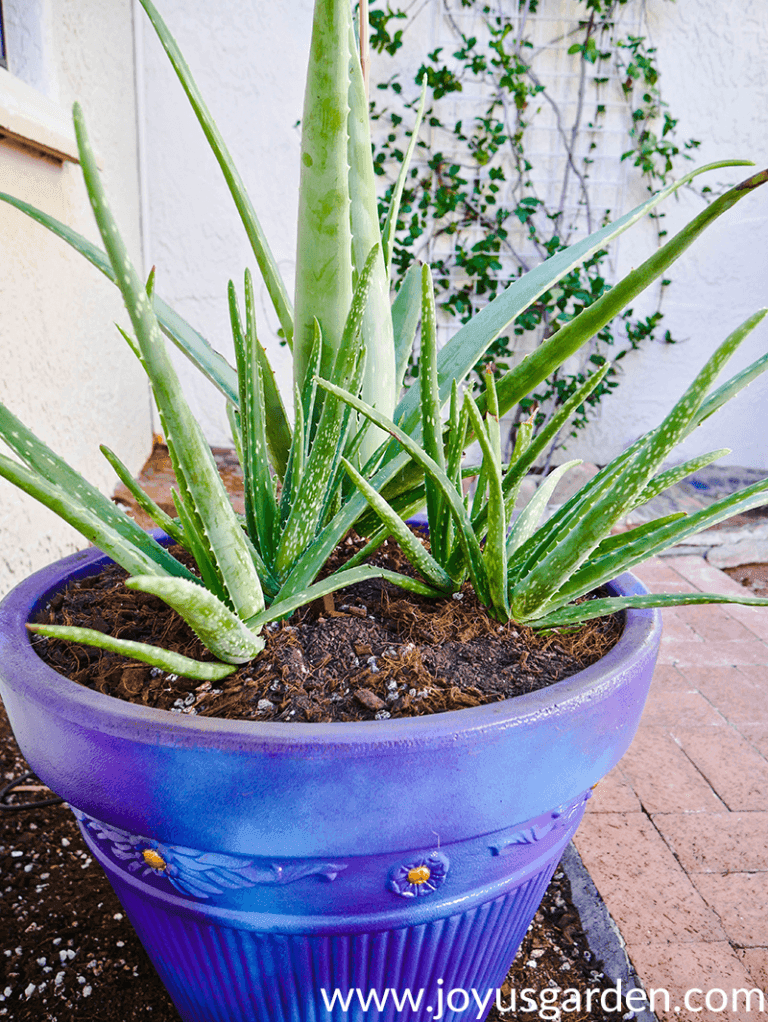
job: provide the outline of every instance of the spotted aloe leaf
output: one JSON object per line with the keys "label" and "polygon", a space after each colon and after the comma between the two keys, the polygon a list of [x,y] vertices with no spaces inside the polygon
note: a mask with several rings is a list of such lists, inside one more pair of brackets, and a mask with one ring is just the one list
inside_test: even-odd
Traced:
{"label": "spotted aloe leaf", "polygon": [[452,592],[457,588],[450,577],[437,561],[425,548],[421,541],[409,528],[393,508],[366,481],[350,462],[344,459],[343,465],[357,487],[366,497],[371,507],[376,513],[409,559],[426,580],[436,588],[445,592]]}
{"label": "spotted aloe leaf", "polygon": [[137,660],[170,673],[195,680],[220,680],[234,673],[237,667],[213,661],[199,661],[150,644],[117,638],[92,629],[72,626],[56,625],[28,624],[27,628],[30,632],[47,637],[80,643]]}
{"label": "spotted aloe leaf", "polygon": [[489,402],[490,429],[483,421],[474,399],[468,391],[463,398],[470,422],[483,454],[482,470],[478,486],[488,487],[487,508],[487,530],[483,554],[488,582],[488,602],[494,612],[503,620],[509,619],[509,608],[507,590],[507,559],[505,547],[506,521],[502,483],[502,470],[498,438],[492,435],[498,431],[498,407],[495,403],[493,393]]}
{"label": "spotted aloe leaf", "polygon": [[[344,405],[337,400],[325,400],[321,415],[297,493],[293,496],[290,511],[279,543],[275,560],[275,568],[279,576],[285,577],[315,536],[326,501],[327,488],[332,478],[344,424]],[[345,387],[352,386],[355,390],[359,385],[364,354],[361,348],[361,331],[371,283],[379,253],[374,249],[370,254],[358,281],[344,327],[343,341],[331,370],[332,377]],[[323,561],[314,566],[313,578]]]}
{"label": "spotted aloe leaf", "polygon": [[615,479],[609,491],[591,506],[565,537],[554,546],[516,586],[513,602],[513,613],[518,620],[537,616],[551,605],[561,588],[586,560],[599,543],[636,502],[659,466],[684,435],[700,408],[712,383],[724,365],[751,330],[751,320],[738,328],[721,344],[659,427],[653,430]]}
{"label": "spotted aloe leaf", "polygon": [[218,473],[209,447],[182,394],[180,384],[165,347],[157,320],[141,280],[131,262],[108,205],[94,155],[90,145],[79,105],[74,105],[74,121],[80,159],[87,189],[98,227],[118,281],[154,392],[168,445],[180,484],[187,486],[202,523],[232,604],[241,616],[248,617],[264,606],[263,592],[242,532]]}
{"label": "spotted aloe leaf", "polygon": [[768,503],[768,480],[762,480],[681,519],[674,515],[672,521],[665,519],[650,523],[646,529],[628,531],[599,546],[591,559],[552,595],[548,605],[554,609],[590,591],[657,553],[729,518],[733,515]]}
{"label": "spotted aloe leaf", "polygon": [[256,656],[264,648],[264,640],[235,614],[210,591],[189,581],[180,579],[160,578],[156,576],[135,576],[126,580],[126,586],[131,589],[157,596],[179,613],[207,648],[222,661],[232,664],[244,663]]}
{"label": "spotted aloe leaf", "polygon": [[[473,584],[482,599],[488,600],[488,577],[481,549],[474,533],[461,497],[445,472],[410,436],[375,409],[353,395],[327,381],[318,380],[319,386],[349,404],[381,429],[390,433],[401,444],[405,451],[437,484],[455,519],[459,541],[462,545]],[[372,483],[373,489],[378,488]]]}

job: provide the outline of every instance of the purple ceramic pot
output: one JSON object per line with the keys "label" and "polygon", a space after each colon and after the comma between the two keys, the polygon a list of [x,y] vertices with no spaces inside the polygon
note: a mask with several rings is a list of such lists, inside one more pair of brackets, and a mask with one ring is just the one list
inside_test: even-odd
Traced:
{"label": "purple ceramic pot", "polygon": [[[184,716],[130,704],[89,690],[52,671],[32,652],[24,622],[74,577],[98,572],[108,560],[97,551],[85,551],[60,561],[20,584],[0,605],[0,690],[22,752],[37,775],[73,807],[92,855],[101,863],[185,1022],[311,1022],[364,1019],[427,1021],[440,1013],[444,1022],[478,1015],[472,992],[496,994],[564,848],[573,835],[592,787],[621,758],[638,726],[661,637],[658,611],[630,611],[621,640],[601,662],[546,689],[490,705],[419,718],[327,725],[242,722]],[[627,573],[612,584],[619,595],[646,591]]]}

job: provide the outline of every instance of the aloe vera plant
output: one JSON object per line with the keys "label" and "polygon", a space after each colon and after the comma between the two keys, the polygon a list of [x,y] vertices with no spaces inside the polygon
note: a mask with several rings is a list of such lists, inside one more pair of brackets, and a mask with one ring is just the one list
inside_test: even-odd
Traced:
{"label": "aloe vera plant", "polygon": [[[294,418],[291,423],[259,334],[251,273],[244,272],[244,305],[233,282],[228,295],[236,362],[234,368],[155,293],[154,271],[145,285],[132,265],[109,207],[78,105],[74,114],[81,166],[104,249],[14,197],[0,196],[68,242],[120,288],[133,329],[124,335],[149,376],[178,483],[175,518],[164,513],[136,484],[113,451],[103,452],[145,511],[194,557],[198,572],[189,570],[28,431],[8,409],[0,406],[0,434],[16,458],[0,456],[0,474],[52,508],[129,572],[128,587],[156,595],[179,612],[217,660],[203,663],[83,630],[35,626],[41,633],[90,642],[189,677],[220,678],[263,648],[262,627],[310,601],[365,578],[385,577],[412,591],[437,596],[456,591],[467,577],[496,616],[554,626],[583,619],[583,605],[571,601],[631,563],[723,515],[762,502],[763,489],[751,489],[700,519],[664,520],[619,542],[608,535],[614,520],[680,474],[656,471],[675,443],[765,367],[763,359],[706,398],[715,370],[754,322],[730,337],[665,423],[601,473],[556,516],[536,531],[538,516],[564,466],[546,481],[512,526],[511,513],[521,480],[541,450],[602,377],[597,372],[539,434],[522,424],[510,465],[502,465],[499,419],[666,269],[711,222],[767,179],[757,174],[716,200],[666,245],[516,367],[475,398],[459,389],[490,344],[547,289],[700,172],[736,163],[717,163],[693,172],[632,211],[543,263],[512,284],[438,351],[436,346],[434,297],[428,268],[412,267],[392,302],[389,272],[398,207],[425,100],[419,110],[386,223],[379,227],[365,93],[349,0],[316,0],[302,129],[300,210],[295,301],[292,305],[246,189],[173,37],[151,1],[141,0],[221,167],[293,358]],[[205,440],[181,392],[163,337],[177,345],[225,396],[245,483],[245,516],[233,512]],[[391,533],[401,542],[425,580],[412,579],[361,563]],[[371,538],[364,551],[321,582],[317,576],[347,531],[355,525]],[[484,454],[476,494],[470,503],[461,492],[463,447],[476,438]],[[402,519],[427,503],[432,541],[431,554],[412,536]],[[419,380],[400,394],[419,319],[422,323]]]}

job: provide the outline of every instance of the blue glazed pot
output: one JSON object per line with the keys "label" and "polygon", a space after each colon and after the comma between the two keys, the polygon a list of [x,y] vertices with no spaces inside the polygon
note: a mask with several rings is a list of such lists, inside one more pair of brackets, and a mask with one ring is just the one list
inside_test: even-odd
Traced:
{"label": "blue glazed pot", "polygon": [[[564,849],[580,821],[591,788],[621,757],[636,732],[661,639],[659,612],[630,611],[620,642],[598,663],[563,682],[507,701],[427,717],[320,725],[246,722],[184,716],[128,703],[89,690],[52,671],[32,651],[24,623],[71,579],[100,571],[108,559],[94,550],[72,555],[23,581],[0,605],[0,689],[20,748],[37,775],[72,806],[92,855],[101,863],[185,1022],[322,1022],[365,1019],[427,1021],[440,1013],[444,1022],[477,1015],[464,1001],[476,989],[481,999],[500,985]],[[646,591],[627,573],[611,585],[619,595]],[[385,999],[380,1012],[368,997],[372,990]],[[343,1000],[326,1010],[337,989]]]}

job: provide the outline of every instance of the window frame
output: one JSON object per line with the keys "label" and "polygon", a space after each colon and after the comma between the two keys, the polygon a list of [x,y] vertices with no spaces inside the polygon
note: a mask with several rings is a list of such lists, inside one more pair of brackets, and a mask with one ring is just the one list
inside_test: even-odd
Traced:
{"label": "window frame", "polygon": [[0,0],[0,67],[8,70],[8,64],[6,44],[6,38],[4,26],[2,6],[2,0]]}
{"label": "window frame", "polygon": [[2,6],[2,0],[0,0],[0,66],[7,70],[8,66],[6,43],[6,38],[4,26]]}

